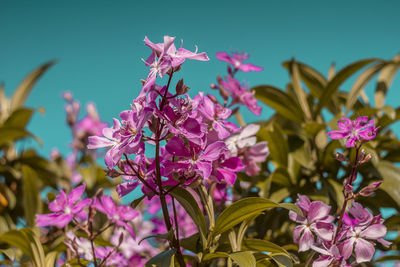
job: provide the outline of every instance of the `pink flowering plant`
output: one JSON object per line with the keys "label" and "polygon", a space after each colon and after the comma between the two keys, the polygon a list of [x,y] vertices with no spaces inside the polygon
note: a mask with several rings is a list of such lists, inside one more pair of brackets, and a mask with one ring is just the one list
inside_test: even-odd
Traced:
{"label": "pink flowering plant", "polygon": [[[261,72],[263,68],[247,62],[249,54],[218,52],[215,58],[227,64],[227,75],[219,75],[208,91],[193,90],[190,79],[179,77],[183,67],[190,69],[191,60],[202,61],[206,67],[214,57],[198,51],[175,46],[175,37],[165,36],[161,42],[153,42],[145,36],[144,42],[150,53],[143,61],[148,73],[139,84],[139,91],[125,108],[116,108],[116,118],[109,122],[102,121],[94,103],[88,103],[82,116],[80,102],[75,100],[71,92],[64,92],[66,122],[71,132],[70,154],[64,156],[55,148],[48,159],[38,155],[34,149],[20,150],[16,144],[30,137],[41,142],[24,128],[35,110],[24,107],[24,102],[34,83],[54,62],[43,65],[28,76],[10,100],[0,92],[0,147],[0,264],[12,266],[214,266],[373,266],[399,260],[399,249],[400,171],[397,166],[399,143],[390,126],[400,118],[398,109],[384,104],[386,93],[400,64],[398,55],[391,60],[366,59],[353,63],[336,72],[332,67],[327,78],[306,64],[293,60],[282,63],[289,73],[290,81],[285,90],[269,85],[251,86],[238,78],[250,72]],[[378,81],[373,108],[363,89],[378,72]],[[362,69],[350,90],[340,90],[344,82]],[[259,117],[257,122],[242,115],[244,109]],[[263,112],[263,103],[272,108]]]}

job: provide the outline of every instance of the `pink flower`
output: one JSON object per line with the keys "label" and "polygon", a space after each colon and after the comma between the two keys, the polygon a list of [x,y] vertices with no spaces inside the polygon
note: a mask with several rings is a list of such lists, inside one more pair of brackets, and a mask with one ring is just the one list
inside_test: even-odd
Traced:
{"label": "pink flower", "polygon": [[87,115],[81,120],[76,123],[75,128],[76,133],[78,136],[83,135],[94,135],[101,136],[102,134],[102,130],[106,127],[108,126],[107,123],[102,122],[99,117],[97,110],[94,104],[95,103],[89,103],[86,108],[87,110]]}
{"label": "pink flower", "polygon": [[302,211],[305,218],[292,211],[289,212],[289,216],[291,220],[302,224],[295,227],[293,234],[294,242],[299,244],[299,251],[306,251],[311,248],[314,244],[314,234],[323,240],[329,241],[333,238],[334,228],[331,222],[335,219],[331,216],[329,214],[331,207],[319,201],[315,201],[311,202],[307,196],[299,195],[296,204]]}
{"label": "pink flower", "polygon": [[341,118],[338,123],[339,130],[335,131],[331,131],[327,133],[330,138],[335,140],[340,139],[347,139],[346,147],[352,147],[356,146],[356,141],[361,142],[374,139],[376,135],[379,127],[374,127],[374,121],[372,120],[368,121],[368,116],[362,116],[353,121],[347,118]]}
{"label": "pink flower", "polygon": [[99,202],[98,198],[94,200],[93,206],[99,211],[103,213],[107,216],[111,223],[114,223],[119,226],[123,227],[129,231],[132,236],[135,236],[132,228],[128,222],[132,220],[140,214],[129,206],[123,205],[117,206],[114,202],[110,196],[106,196],[102,195]]}
{"label": "pink flower", "polygon": [[340,239],[344,240],[340,245],[343,251],[342,254],[346,260],[351,256],[354,248],[357,263],[366,262],[370,261],[375,253],[374,242],[375,240],[387,246],[388,241],[381,242],[387,231],[380,216],[373,217],[371,213],[357,202],[353,202],[353,205],[349,209],[350,214],[355,218],[353,219],[346,213],[343,221],[345,225],[340,235]]}
{"label": "pink flower", "polygon": [[175,37],[164,36],[164,42],[155,44],[150,41],[146,36],[144,40],[146,45],[152,49],[152,53],[149,57],[145,62],[145,66],[151,67],[149,74],[143,86],[140,96],[145,95],[151,88],[155,83],[157,75],[161,78],[172,68],[175,68],[182,64],[186,59],[190,59],[204,61],[208,61],[209,59],[205,52],[197,54],[197,46],[195,52],[192,52],[183,48],[176,49],[174,43]]}
{"label": "pink flower", "polygon": [[216,55],[217,59],[227,62],[233,65],[236,70],[238,69],[244,72],[255,71],[262,71],[263,69],[262,67],[258,67],[252,64],[247,63],[243,63],[243,61],[247,60],[249,58],[248,54],[244,53],[241,54],[237,53],[232,53],[232,57],[225,52],[217,52]]}
{"label": "pink flower", "polygon": [[88,149],[96,149],[104,147],[108,147],[109,149],[105,157],[105,162],[108,167],[112,168],[117,164],[124,153],[137,153],[139,154],[143,152],[144,144],[141,140],[142,136],[142,129],[152,115],[153,109],[146,107],[141,110],[134,109],[121,112],[120,116],[122,120],[122,124],[116,119],[114,119],[114,124],[112,128],[104,128],[103,133],[104,137],[94,136],[89,136],[89,142]]}
{"label": "pink flower", "polygon": [[240,83],[237,79],[230,76],[228,76],[226,81],[222,80],[220,81],[223,88],[231,92],[232,93],[232,97],[233,99],[231,105],[237,103],[245,105],[251,112],[258,116],[261,114],[262,108],[262,107],[257,105],[257,100],[254,96],[254,92],[249,91],[246,86],[240,84]]}
{"label": "pink flower", "polygon": [[331,266],[346,267],[350,267],[350,265],[346,263],[346,262],[341,252],[337,246],[335,245],[331,245],[324,243],[323,246],[325,248],[320,248],[315,246],[311,246],[312,249],[317,252],[321,254],[319,258],[316,259],[313,263],[312,267],[324,267]]}
{"label": "pink flower", "polygon": [[83,209],[89,206],[91,202],[91,199],[86,199],[79,201],[81,197],[85,190],[85,185],[82,185],[72,190],[67,196],[63,190],[61,190],[59,195],[49,205],[49,210],[53,212],[49,214],[36,214],[36,221],[38,226],[48,226],[53,225],[59,228],[63,228],[65,226],[75,218],[85,218],[87,215]]}

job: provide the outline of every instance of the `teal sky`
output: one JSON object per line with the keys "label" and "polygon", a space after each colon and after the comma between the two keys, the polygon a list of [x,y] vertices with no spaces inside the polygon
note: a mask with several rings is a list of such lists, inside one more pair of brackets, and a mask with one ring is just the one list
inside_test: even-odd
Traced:
{"label": "teal sky", "polygon": [[[103,120],[110,122],[122,109],[127,109],[140,90],[140,79],[147,76],[148,70],[140,59],[149,56],[150,50],[143,43],[144,36],[155,42],[161,42],[163,35],[176,36],[178,40],[183,39],[185,48],[192,50],[197,43],[200,52],[207,52],[211,59],[209,62],[186,61],[180,74],[194,91],[207,91],[210,83],[215,82],[215,77],[226,72],[225,64],[214,59],[216,51],[244,50],[251,54],[251,63],[265,67],[264,72],[243,74],[239,77],[245,79],[252,85],[269,84],[284,87],[288,80],[287,73],[281,66],[281,62],[294,57],[313,66],[325,74],[333,60],[339,68],[353,61],[370,57],[390,58],[400,51],[400,19],[398,15],[400,1],[293,1],[148,1],[61,1],[16,1],[0,0],[0,80],[5,82],[8,97],[24,77],[37,66],[49,60],[58,59],[58,63],[44,75],[33,91],[28,101],[30,107],[45,106],[46,115],[36,114],[29,127],[32,132],[42,138],[44,145],[40,151],[47,155],[52,147],[57,147],[64,153],[68,152],[68,143],[71,139],[69,130],[65,125],[64,102],[61,97],[62,91],[69,90],[83,105],[90,101],[95,102]],[[399,106],[400,84],[398,76],[389,94],[389,104]],[[373,88],[367,88],[369,96],[373,93]],[[246,115],[248,121],[256,119]],[[271,113],[264,111],[264,118]]]}

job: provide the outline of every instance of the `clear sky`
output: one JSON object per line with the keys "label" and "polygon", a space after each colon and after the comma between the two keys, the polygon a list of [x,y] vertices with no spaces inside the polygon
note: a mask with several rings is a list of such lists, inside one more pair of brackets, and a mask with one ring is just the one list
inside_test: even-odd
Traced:
{"label": "clear sky", "polygon": [[[343,1],[266,1],[121,1],[88,0],[84,1],[22,1],[0,0],[0,81],[5,81],[6,93],[10,96],[23,77],[40,64],[52,59],[59,59],[58,63],[47,72],[37,85],[28,101],[30,107],[45,106],[46,115],[36,114],[29,127],[32,132],[42,138],[44,145],[40,152],[48,154],[51,148],[57,147],[65,154],[68,150],[68,143],[71,139],[69,130],[65,125],[64,102],[60,96],[63,91],[70,90],[82,104],[92,101],[96,103],[103,120],[110,122],[122,109],[127,109],[140,90],[140,80],[147,76],[148,70],[140,59],[149,56],[150,49],[144,46],[143,40],[146,35],[154,42],[161,42],[163,35],[176,36],[178,40],[183,39],[185,48],[192,50],[197,43],[200,51],[207,52],[212,60],[208,62],[186,62],[181,73],[189,87],[197,91],[207,91],[210,83],[215,82],[216,75],[226,73],[225,64],[214,59],[216,51],[244,50],[251,54],[251,63],[265,67],[264,72],[241,75],[250,85],[269,84],[284,87],[288,80],[287,73],[280,63],[293,57],[312,65],[325,74],[333,60],[339,68],[358,59],[373,57],[390,58],[400,52],[400,1],[369,1],[365,0]],[[389,103],[398,107],[400,92],[400,78],[397,77],[389,94]],[[372,94],[374,88],[368,88],[368,95]],[[268,116],[271,112],[265,111],[262,116]],[[247,117],[248,121],[255,119]]]}

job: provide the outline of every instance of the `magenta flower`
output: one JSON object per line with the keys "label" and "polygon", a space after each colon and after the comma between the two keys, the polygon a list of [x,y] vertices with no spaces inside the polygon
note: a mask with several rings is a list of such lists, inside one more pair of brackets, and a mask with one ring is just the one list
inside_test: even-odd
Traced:
{"label": "magenta flower", "polygon": [[91,199],[86,199],[79,201],[85,190],[85,185],[81,185],[74,189],[73,189],[67,196],[63,190],[61,190],[59,195],[49,205],[49,210],[53,212],[49,214],[36,214],[36,222],[38,226],[48,226],[53,225],[59,228],[63,228],[65,226],[75,218],[81,219],[87,217],[86,213],[83,209],[89,206],[91,202]]}
{"label": "magenta flower", "polygon": [[189,51],[183,48],[176,49],[174,43],[175,37],[164,36],[164,43],[160,43],[156,44],[152,43],[146,36],[144,40],[146,45],[152,49],[152,53],[149,57],[145,62],[145,66],[151,67],[149,74],[143,86],[140,96],[145,95],[151,88],[155,83],[157,75],[161,78],[172,68],[178,67],[180,65],[187,59],[190,59],[204,61],[210,60],[209,59],[205,52],[197,54],[197,46],[195,52]]}
{"label": "magenta flower", "polygon": [[110,196],[106,196],[102,195],[99,202],[98,198],[94,200],[93,206],[99,211],[103,213],[107,216],[110,221],[110,223],[114,223],[119,226],[123,227],[129,231],[132,236],[134,236],[134,232],[132,228],[128,222],[132,220],[140,214],[129,206],[123,205],[117,206],[113,200]]}
{"label": "magenta flower", "polygon": [[237,53],[232,53],[233,56],[228,55],[226,52],[217,52],[216,55],[217,59],[227,62],[233,65],[234,69],[238,69],[244,72],[255,71],[262,71],[263,69],[262,67],[258,67],[252,64],[247,63],[243,63],[243,61],[247,60],[249,58],[248,54],[244,53],[241,54]]}
{"label": "magenta flower", "polygon": [[341,232],[341,239],[345,239],[340,245],[343,251],[342,255],[347,259],[351,256],[354,248],[357,263],[365,262],[369,262],[372,258],[375,252],[374,243],[373,241],[377,241],[387,246],[387,241],[381,242],[387,231],[379,215],[375,217],[366,209],[362,207],[360,203],[354,202],[352,206],[349,210],[350,214],[354,217],[352,220],[346,212],[343,222],[345,223],[344,229]]}
{"label": "magenta flower", "polygon": [[325,248],[320,248],[315,246],[311,246],[312,249],[320,254],[321,254],[319,258],[316,259],[313,263],[312,267],[324,267],[331,266],[346,267],[350,267],[350,265],[346,263],[346,262],[341,252],[337,246],[335,245],[331,245],[324,243],[323,246]]}
{"label": "magenta flower", "polygon": [[261,114],[262,108],[262,107],[257,105],[257,100],[254,96],[254,92],[249,91],[245,86],[240,84],[240,83],[237,79],[230,76],[228,76],[226,81],[222,80],[220,82],[222,86],[225,89],[231,92],[232,94],[232,101],[231,105],[237,103],[245,105],[251,112],[258,116]]}
{"label": "magenta flower", "polygon": [[102,122],[99,117],[97,110],[94,104],[95,103],[89,103],[86,107],[87,111],[87,115],[81,120],[76,123],[75,128],[76,133],[78,136],[83,135],[94,135],[101,136],[102,134],[102,130],[106,127],[108,126],[107,123]]}
{"label": "magenta flower", "polygon": [[218,159],[223,152],[227,150],[225,143],[221,141],[214,142],[208,145],[205,144],[199,145],[189,142],[189,147],[180,137],[172,137],[166,145],[166,151],[173,156],[179,157],[178,161],[172,161],[168,160],[163,163],[164,167],[164,175],[167,176],[174,172],[177,173],[186,173],[188,178],[189,177],[197,174],[206,179],[210,177],[212,169],[212,162]]}
{"label": "magenta flower", "polygon": [[89,142],[88,149],[96,149],[104,147],[108,147],[109,149],[105,157],[105,163],[109,168],[113,168],[118,162],[124,153],[130,154],[133,153],[142,153],[144,148],[144,144],[141,140],[142,136],[142,129],[152,115],[153,111],[151,108],[145,107],[141,111],[134,109],[121,112],[120,116],[122,120],[122,124],[116,119],[114,119],[114,124],[112,128],[104,128],[103,133],[104,137],[94,136],[89,136]]}
{"label": "magenta flower", "polygon": [[374,139],[376,135],[379,127],[374,127],[374,121],[372,120],[368,121],[368,116],[360,116],[356,120],[352,121],[347,118],[341,118],[338,123],[339,130],[331,131],[327,133],[330,138],[335,140],[340,139],[346,139],[346,147],[352,147],[356,146],[356,141],[361,142]]}
{"label": "magenta flower", "polygon": [[294,242],[299,244],[299,251],[305,251],[309,250],[315,241],[313,234],[316,234],[318,238],[328,241],[332,239],[334,231],[334,226],[330,223],[335,219],[331,216],[329,214],[331,207],[319,201],[315,201],[311,202],[307,196],[299,195],[296,204],[302,211],[305,218],[292,211],[289,212],[289,216],[291,220],[302,224],[295,227],[293,234]]}
{"label": "magenta flower", "polygon": [[211,126],[217,133],[219,138],[222,139],[229,137],[231,134],[231,132],[236,132],[239,128],[234,124],[225,120],[229,118],[231,114],[231,109],[225,108],[218,104],[212,102],[210,98],[206,96],[201,92],[193,99],[198,102],[198,109],[197,107],[198,116],[202,117],[207,124]]}

